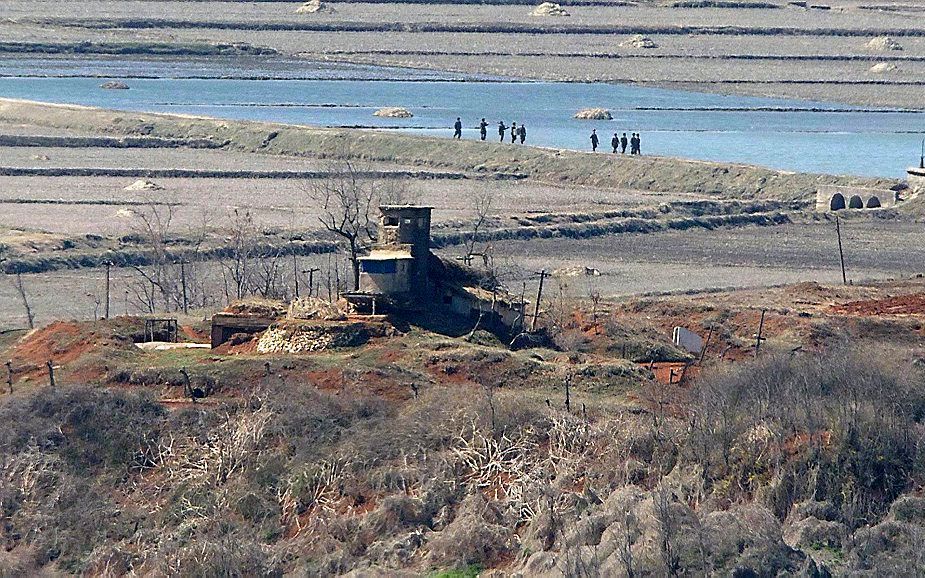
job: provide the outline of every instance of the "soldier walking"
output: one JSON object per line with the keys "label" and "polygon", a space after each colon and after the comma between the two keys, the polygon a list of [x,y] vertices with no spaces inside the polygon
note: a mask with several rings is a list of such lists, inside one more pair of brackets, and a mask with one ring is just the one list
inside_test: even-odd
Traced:
{"label": "soldier walking", "polygon": [[461,139],[462,133],[462,124],[461,120],[458,116],[454,125],[454,134],[453,138],[458,140]]}
{"label": "soldier walking", "polygon": [[507,128],[503,122],[504,121],[499,121],[498,126],[498,133],[500,138],[500,142],[504,143],[504,139],[506,134]]}
{"label": "soldier walking", "polygon": [[479,125],[480,135],[480,140],[485,141],[487,137],[487,128],[488,124],[485,118],[482,118]]}
{"label": "soldier walking", "polygon": [[598,135],[596,133],[596,129],[592,129],[592,133],[591,133],[590,137],[592,148],[592,152],[596,152],[597,146],[598,148],[599,139]]}
{"label": "soldier walking", "polygon": [[617,154],[620,143],[620,140],[617,133],[614,133],[611,143],[614,155],[615,154]]}
{"label": "soldier walking", "polygon": [[526,136],[526,129],[524,124],[523,123],[519,126],[518,131],[518,135],[520,143],[521,144],[525,144]]}
{"label": "soldier walking", "polygon": [[510,132],[511,142],[512,144],[516,142],[518,132],[517,123],[513,121],[511,127]]}
{"label": "soldier walking", "polygon": [[621,138],[620,140],[621,150],[621,154],[625,154],[628,144],[628,139],[626,133],[623,133]]}

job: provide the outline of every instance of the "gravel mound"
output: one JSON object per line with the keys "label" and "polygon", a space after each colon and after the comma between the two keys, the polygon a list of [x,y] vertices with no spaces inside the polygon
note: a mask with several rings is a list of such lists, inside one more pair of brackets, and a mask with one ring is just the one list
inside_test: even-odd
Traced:
{"label": "gravel mound", "polygon": [[877,51],[899,51],[904,50],[902,46],[892,38],[886,36],[882,36],[873,39],[866,44],[866,49]]}
{"label": "gravel mound", "polygon": [[385,107],[374,112],[374,116],[390,118],[412,118],[413,114],[408,109],[400,107]]}
{"label": "gravel mound", "polygon": [[575,119],[588,120],[612,120],[613,118],[609,110],[602,108],[592,108],[588,109],[584,109],[578,112],[574,116]]}
{"label": "gravel mound", "polygon": [[652,49],[657,48],[657,44],[649,37],[641,35],[636,35],[621,43],[620,46],[625,48],[646,49]]}
{"label": "gravel mound", "polygon": [[532,16],[569,16],[569,13],[558,4],[550,2],[543,2],[532,11]]}
{"label": "gravel mound", "polygon": [[139,180],[124,188],[125,191],[142,191],[163,190],[163,187],[151,181],[145,180]]}
{"label": "gravel mound", "polygon": [[123,82],[117,81],[109,81],[100,85],[101,89],[114,90],[128,90],[130,87]]}
{"label": "gravel mound", "polygon": [[898,66],[892,63],[878,63],[870,67],[869,71],[873,73],[885,73],[894,71],[898,70]]}
{"label": "gravel mound", "polygon": [[334,8],[326,4],[324,4],[319,0],[311,0],[306,2],[296,10],[296,14],[305,14],[328,13],[328,14],[336,12]]}

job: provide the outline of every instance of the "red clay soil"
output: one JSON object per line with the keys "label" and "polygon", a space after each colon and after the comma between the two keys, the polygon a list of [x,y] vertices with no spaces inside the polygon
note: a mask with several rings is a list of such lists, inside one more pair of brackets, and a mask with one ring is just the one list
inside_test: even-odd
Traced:
{"label": "red clay soil", "polygon": [[[685,370],[686,362],[656,362],[651,368],[656,380],[660,383],[666,385],[688,385],[699,374],[700,370],[699,366],[691,365]],[[642,367],[649,369],[649,363],[642,363]]]}
{"label": "red clay soil", "polygon": [[925,315],[925,294],[921,293],[884,298],[886,299],[856,301],[833,306],[832,310],[837,313],[864,316],[893,315]]}
{"label": "red clay soil", "polygon": [[[112,337],[97,328],[86,325],[70,322],[55,322],[27,336],[12,352],[12,360],[19,380],[25,377],[42,377],[47,373],[46,362],[53,361],[55,366],[64,366],[77,361],[91,352],[111,346]],[[85,368],[90,373],[78,376],[86,381],[98,377],[98,372]]]}

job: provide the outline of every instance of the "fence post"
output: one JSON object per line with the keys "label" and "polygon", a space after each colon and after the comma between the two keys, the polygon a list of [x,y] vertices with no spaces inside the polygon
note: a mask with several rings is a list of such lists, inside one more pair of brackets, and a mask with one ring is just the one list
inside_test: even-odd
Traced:
{"label": "fence post", "polygon": [[49,377],[49,384],[53,389],[56,385],[54,373],[54,366],[52,360],[48,360],[46,363],[47,368]]}

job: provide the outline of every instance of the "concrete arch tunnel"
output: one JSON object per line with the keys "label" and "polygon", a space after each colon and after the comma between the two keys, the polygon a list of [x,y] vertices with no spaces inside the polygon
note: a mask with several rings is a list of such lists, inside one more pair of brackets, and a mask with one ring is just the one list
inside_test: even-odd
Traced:
{"label": "concrete arch tunnel", "polygon": [[898,201],[898,192],[886,189],[870,189],[854,187],[820,186],[816,194],[816,212],[837,211],[848,209],[869,209],[894,206]]}

